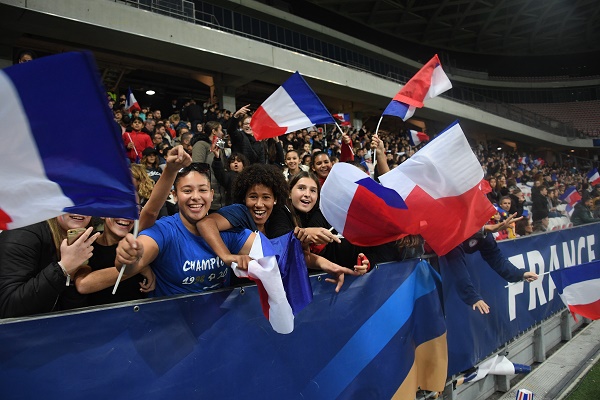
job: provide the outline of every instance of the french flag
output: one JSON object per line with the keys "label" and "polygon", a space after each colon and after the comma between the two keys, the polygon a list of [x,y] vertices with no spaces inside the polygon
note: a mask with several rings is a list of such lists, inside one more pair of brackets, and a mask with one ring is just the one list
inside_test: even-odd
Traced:
{"label": "french flag", "polygon": [[582,199],[582,197],[579,193],[574,186],[569,186],[565,191],[559,198],[562,201],[566,202],[569,206],[573,207],[576,203]]}
{"label": "french flag", "polygon": [[550,272],[551,277],[561,298],[572,314],[578,314],[582,316],[593,320],[600,319],[600,261],[593,261],[593,262],[556,270]]}
{"label": "french flag", "polygon": [[247,271],[241,270],[234,266],[234,273],[239,277],[246,277],[256,282],[264,315],[269,321],[274,331],[283,334],[291,333],[294,328],[294,317],[312,301],[312,290],[308,276],[307,269],[301,244],[292,232],[277,238],[269,240],[260,231],[256,236],[249,254],[253,260],[249,263]]}
{"label": "french flag", "polygon": [[341,126],[351,126],[350,114],[344,113],[337,113],[331,115],[339,122]]}
{"label": "french flag", "polygon": [[452,84],[443,70],[437,54],[420,69],[400,90],[392,100],[382,114],[400,117],[405,121],[412,117],[416,109],[424,106],[424,101],[435,97],[452,88]]}
{"label": "french flag", "polygon": [[[345,178],[350,171],[335,164],[321,191],[321,210],[328,221],[351,242],[358,245],[371,246],[391,242],[409,234],[420,234],[438,255],[444,255],[461,243],[482,227],[496,211],[483,192],[481,185],[483,170],[468,143],[460,126],[456,121],[434,140],[396,168],[380,177],[383,189],[368,181],[357,182],[356,178]],[[400,198],[407,208],[403,210]]]}
{"label": "french flag", "polygon": [[419,220],[414,218],[403,199],[396,191],[385,187],[375,181],[363,171],[349,163],[341,162],[334,165],[321,190],[320,208],[329,223],[348,240],[355,245],[367,246],[378,245],[399,239],[409,234],[417,234],[419,230]]}
{"label": "french flag", "polygon": [[413,130],[408,130],[408,135],[409,141],[412,146],[416,146],[424,142],[425,142],[429,141],[429,137],[427,134]]}
{"label": "french flag", "polygon": [[29,225],[69,212],[85,215],[137,219],[138,215],[131,174],[124,158],[124,149],[121,133],[106,102],[106,91],[101,85],[95,62],[90,53],[71,52],[40,58],[28,63],[17,64],[0,71],[0,91],[2,98],[0,105],[0,123],[4,128],[0,132],[3,149],[0,159],[0,230],[12,229]]}
{"label": "french flag", "polygon": [[126,100],[125,108],[131,113],[135,111],[141,111],[141,108],[138,103],[130,88],[128,88],[128,92]]}
{"label": "french flag", "polygon": [[318,124],[335,123],[334,119],[321,101],[297,71],[270,96],[261,105],[252,116],[251,125],[256,140],[260,140],[278,136]]}
{"label": "french flag", "polygon": [[587,174],[588,182],[593,186],[600,184],[600,175],[597,169],[595,168],[594,168]]}

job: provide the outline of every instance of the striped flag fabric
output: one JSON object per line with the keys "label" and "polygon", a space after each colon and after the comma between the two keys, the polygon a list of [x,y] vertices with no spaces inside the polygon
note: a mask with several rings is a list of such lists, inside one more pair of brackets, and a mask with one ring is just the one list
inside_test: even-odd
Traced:
{"label": "striped flag fabric", "polygon": [[574,186],[571,186],[567,188],[563,194],[559,196],[559,200],[566,202],[568,205],[572,207],[578,202],[582,199],[582,197],[579,193]]}
{"label": "striped flag fabric", "polygon": [[527,365],[514,363],[509,360],[506,356],[495,355],[495,356],[481,363],[475,371],[469,374],[460,377],[452,383],[455,387],[465,383],[473,382],[473,383],[485,378],[488,375],[514,375],[522,373],[527,373],[531,372],[531,367]]}
{"label": "striped flag fabric", "polygon": [[106,92],[101,84],[96,65],[91,53],[71,52],[40,58],[28,63],[18,64],[0,71],[0,91],[2,98],[0,105],[0,122],[4,128],[0,133],[2,144],[0,163],[0,230],[19,228],[69,212],[84,215],[136,219],[138,215],[134,189],[130,172],[125,159],[125,151],[120,131],[106,102]]}
{"label": "striped flag fabric", "polygon": [[593,186],[600,184],[600,175],[597,169],[598,168],[595,168],[591,170],[587,175],[588,182]]}
{"label": "striped flag fabric", "polygon": [[350,114],[346,113],[337,113],[331,115],[339,122],[341,126],[351,126]]}
{"label": "striped flag fabric", "polygon": [[294,316],[312,301],[312,292],[302,249],[299,241],[295,237],[292,232],[270,241],[260,231],[256,236],[249,254],[253,260],[249,263],[247,271],[241,270],[235,266],[231,266],[236,276],[249,278],[257,284],[262,308],[265,316],[269,321],[274,331],[281,334],[290,334],[294,328]]}
{"label": "striped flag fabric", "polygon": [[278,136],[318,124],[335,123],[335,120],[301,75],[297,71],[270,96],[261,105],[252,116],[251,125],[256,140],[260,140]]}
{"label": "striped flag fabric", "polygon": [[[441,392],[445,386],[448,364],[448,352],[446,336],[446,326],[436,285],[440,278],[438,273],[425,261],[420,261],[406,267],[402,283],[386,301],[344,345],[331,360],[310,380],[310,384],[301,392],[303,398],[312,399],[362,398],[370,397],[359,388],[377,385],[377,379],[383,379],[386,383],[393,382],[398,385],[396,390],[378,398],[414,399],[417,389]],[[372,330],[378,327],[376,340],[374,340]],[[395,368],[379,368],[394,363]],[[392,346],[399,346],[393,352],[389,350]],[[371,371],[379,371],[376,377]]]}
{"label": "striped flag fabric", "polygon": [[409,129],[408,134],[409,141],[412,146],[416,146],[424,142],[430,141],[429,140],[429,136],[423,132],[419,132],[415,130],[410,130]]}
{"label": "striped flag fabric", "polygon": [[131,114],[135,111],[141,111],[141,108],[130,88],[128,88],[128,92],[127,94],[125,107]]}
{"label": "striped flag fabric", "polygon": [[573,315],[578,314],[586,318],[594,320],[600,319],[600,261],[593,261],[588,263],[552,271],[550,273],[551,278],[562,300]]}
{"label": "striped flag fabric", "polygon": [[353,244],[365,246],[374,246],[394,241],[409,234],[420,234],[439,256],[444,255],[480,229],[496,211],[485,195],[482,187],[483,171],[476,157],[473,153],[459,124],[455,122],[437,137],[407,160],[391,171],[379,177],[381,185],[364,175],[353,173],[344,165],[335,164],[322,188],[320,206],[324,216],[332,226]]}
{"label": "striped flag fabric", "polygon": [[425,99],[431,99],[452,88],[452,84],[443,70],[437,54],[424,65],[400,90],[394,97],[384,111],[382,115],[390,115],[399,117],[406,121],[414,115],[416,108],[423,108]]}

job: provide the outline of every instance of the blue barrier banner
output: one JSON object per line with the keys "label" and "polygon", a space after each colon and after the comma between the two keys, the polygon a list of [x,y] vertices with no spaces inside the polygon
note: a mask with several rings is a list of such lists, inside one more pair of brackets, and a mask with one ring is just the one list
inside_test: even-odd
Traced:
{"label": "blue barrier banner", "polygon": [[[275,333],[262,313],[256,286],[172,298],[124,303],[110,308],[97,308],[71,313],[13,320],[0,321],[0,384],[3,399],[58,398],[104,399],[117,398],[139,399],[158,398],[281,399],[390,398],[397,392],[410,368],[416,345],[439,337],[443,339],[445,356],[445,330],[438,293],[430,280],[413,285],[409,297],[403,289],[414,278],[421,263],[413,260],[379,266],[365,276],[357,278],[347,277],[341,293],[335,294],[333,285],[316,276],[311,277],[314,301],[296,317],[294,331],[287,336]],[[441,324],[432,325],[434,304],[436,302]],[[416,329],[420,341],[409,339]],[[424,322],[414,321],[415,317],[427,316]],[[443,361],[442,386],[447,367]]]}
{"label": "blue barrier banner", "polygon": [[592,261],[600,257],[600,224],[592,224],[583,226],[516,239],[497,242],[502,252],[516,267],[539,273],[539,279],[531,283],[521,282],[507,286],[507,282],[494,272],[477,252],[473,254],[466,254],[467,267],[474,286],[490,307],[490,314],[482,315],[462,302],[456,292],[452,272],[452,266],[447,263],[444,257],[440,258],[440,266],[443,283],[444,303],[448,333],[449,359],[449,377],[475,365],[504,344],[533,326],[565,308],[557,292],[548,272],[554,270]]}

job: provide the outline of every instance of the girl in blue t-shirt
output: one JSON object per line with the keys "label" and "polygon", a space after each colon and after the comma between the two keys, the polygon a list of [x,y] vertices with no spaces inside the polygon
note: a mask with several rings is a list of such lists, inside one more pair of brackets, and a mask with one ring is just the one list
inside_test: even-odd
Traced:
{"label": "girl in blue t-shirt", "polygon": [[[174,197],[178,205],[179,213],[159,220],[151,227],[141,232],[137,239],[130,234],[118,244],[116,261],[118,265],[133,265],[134,273],[150,264],[156,276],[156,287],[152,295],[156,297],[175,294],[196,293],[228,286],[231,272],[221,259],[217,257],[210,247],[199,234],[195,224],[207,215],[213,199],[213,191],[210,185],[210,169],[207,163],[193,163],[177,172],[165,169],[161,179],[172,180],[175,191]],[[255,234],[248,230],[234,232],[222,232],[222,238],[231,253],[249,254]]]}

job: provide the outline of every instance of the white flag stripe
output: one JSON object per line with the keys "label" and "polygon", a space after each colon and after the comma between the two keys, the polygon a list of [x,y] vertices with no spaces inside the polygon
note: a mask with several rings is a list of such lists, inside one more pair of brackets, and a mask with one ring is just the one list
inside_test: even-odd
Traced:
{"label": "white flag stripe", "polygon": [[600,279],[594,279],[592,280],[588,280],[572,284],[564,288],[562,296],[566,304],[577,305],[583,305],[593,303],[600,300]]}
{"label": "white flag stripe", "polygon": [[483,178],[483,170],[476,157],[473,153],[458,123],[456,123],[398,167],[380,177],[380,182],[385,186],[397,191],[404,197],[407,176],[408,178],[435,199],[453,196],[458,196],[468,191],[480,183]]}
{"label": "white flag stripe", "polygon": [[[0,110],[0,124],[3,128],[10,125],[11,129],[2,128],[2,135],[3,157],[0,157],[0,197],[2,201],[2,210],[14,219],[8,226],[26,226],[57,215],[57,211],[74,205],[71,199],[65,196],[58,184],[49,180],[47,176],[36,144],[31,131],[31,127],[17,91],[12,82],[4,72],[0,71],[0,91],[3,95]],[[23,182],[27,182],[27,206],[24,207],[22,190],[18,196],[13,193],[13,188],[19,187],[23,189]]]}
{"label": "white flag stripe", "polygon": [[281,85],[261,106],[274,122],[281,127],[287,127],[287,132],[299,130],[313,124],[306,114],[299,108],[295,102],[289,95],[285,89]]}
{"label": "white flag stripe", "polygon": [[333,174],[341,179],[329,181],[322,188],[320,206],[323,214],[327,216],[328,221],[335,227],[338,232],[344,232],[346,220],[351,203],[357,188],[356,180],[367,177],[364,173],[353,165],[346,163],[336,163],[333,167],[336,171],[341,170],[341,174]]}
{"label": "white flag stripe", "polygon": [[452,84],[443,70],[441,64],[434,68],[431,80],[431,85],[424,99],[429,99],[433,98],[446,91],[452,88]]}

